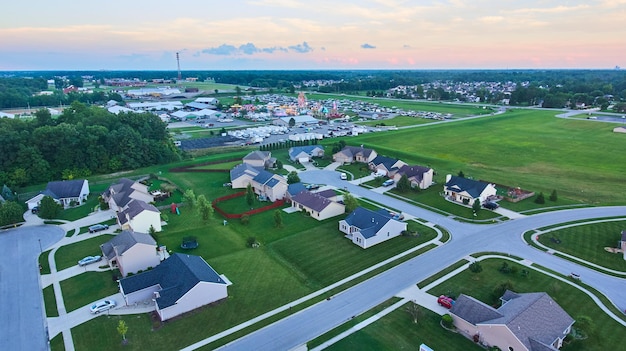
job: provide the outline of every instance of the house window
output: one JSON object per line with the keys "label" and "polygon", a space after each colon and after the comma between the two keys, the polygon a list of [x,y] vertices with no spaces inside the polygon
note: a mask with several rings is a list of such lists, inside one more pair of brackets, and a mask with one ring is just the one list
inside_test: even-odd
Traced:
{"label": "house window", "polygon": [[508,347],[508,350],[510,351],[514,351],[513,347]]}

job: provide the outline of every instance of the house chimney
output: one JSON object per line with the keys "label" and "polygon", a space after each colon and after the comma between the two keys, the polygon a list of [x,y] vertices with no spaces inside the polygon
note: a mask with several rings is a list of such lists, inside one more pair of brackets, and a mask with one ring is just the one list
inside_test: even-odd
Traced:
{"label": "house chimney", "polygon": [[446,177],[446,183],[448,183],[449,182],[451,178],[451,174],[447,174]]}

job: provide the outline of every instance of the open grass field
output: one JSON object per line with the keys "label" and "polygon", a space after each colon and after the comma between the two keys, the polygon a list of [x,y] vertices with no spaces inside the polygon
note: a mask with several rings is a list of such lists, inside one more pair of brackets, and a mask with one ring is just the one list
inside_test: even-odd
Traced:
{"label": "open grass field", "polygon": [[74,221],[78,219],[82,218],[93,212],[95,207],[99,205],[98,198],[99,194],[93,193],[93,192],[89,194],[87,201],[83,204],[79,206],[72,208],[65,209],[60,211],[58,218],[63,220]]}
{"label": "open grass field", "polygon": [[415,163],[432,167],[442,176],[447,173],[456,174],[461,170],[468,176],[539,192],[549,195],[554,188],[559,195],[575,201],[593,204],[626,204],[626,192],[616,191],[615,186],[624,182],[623,166],[626,162],[626,155],[623,151],[624,136],[612,132],[613,125],[555,118],[553,111],[514,110],[501,115],[411,129],[387,132],[382,136],[378,134],[364,135],[348,139],[351,145],[363,144],[367,147],[376,149],[378,153],[403,159],[406,163]]}
{"label": "open grass field", "polygon": [[[112,279],[114,273],[110,271],[108,272],[91,272],[86,272],[63,281],[60,283],[66,310],[69,312],[87,305],[93,302],[119,292],[119,288],[117,282]],[[122,303],[122,301],[117,301],[117,303]]]}
{"label": "open grass field", "polygon": [[360,101],[365,101],[379,104],[384,107],[395,107],[406,110],[445,113],[451,113],[455,118],[477,115],[488,114],[494,112],[490,109],[483,109],[480,105],[464,104],[458,104],[439,102],[429,102],[409,100],[403,100],[379,98],[365,97],[349,95],[325,94],[314,93],[306,95],[308,100],[323,100],[328,99]]}
{"label": "open grass field", "polygon": [[46,314],[46,317],[58,317],[58,311],[56,302],[55,298],[55,294],[52,285],[49,285],[49,286],[43,289],[43,297]]}
{"label": "open grass field", "polygon": [[[626,229],[626,221],[609,222],[581,225],[562,229],[547,233],[539,236],[539,242],[546,246],[607,268],[619,271],[626,272],[626,261],[621,253],[611,253],[604,250],[604,247],[617,247],[617,243],[621,237],[621,231]],[[557,244],[555,239],[553,242],[553,238],[561,241]]]}
{"label": "open grass field", "polygon": [[370,126],[378,126],[380,125],[389,127],[391,126],[400,127],[431,123],[436,122],[436,120],[417,117],[401,116],[397,116],[389,119],[380,120],[364,121],[355,121],[355,124]]}
{"label": "open grass field", "polygon": [[509,266],[517,269],[516,273],[505,274],[498,271],[505,260],[497,259],[488,259],[481,262],[483,269],[481,273],[476,274],[466,270],[458,275],[430,290],[429,293],[434,295],[447,294],[455,296],[461,293],[471,296],[488,304],[496,303],[497,299],[493,290],[502,283],[511,282],[514,291],[522,293],[527,292],[547,292],[572,318],[576,319],[582,315],[591,317],[593,326],[588,330],[589,336],[587,340],[577,340],[563,346],[562,351],[583,350],[587,351],[611,349],[622,343],[623,334],[615,331],[623,330],[622,326],[609,317],[595,304],[591,298],[574,287],[532,270],[528,276],[524,277],[520,274],[524,267],[513,262],[506,261]]}
{"label": "open grass field", "polygon": [[[110,235],[100,235],[93,238],[85,240],[72,244],[60,247],[55,254],[56,267],[58,271],[68,268],[77,264],[78,261],[86,256],[103,255],[100,249],[100,245],[110,240],[114,236]],[[101,265],[104,263],[100,262],[95,264]]]}

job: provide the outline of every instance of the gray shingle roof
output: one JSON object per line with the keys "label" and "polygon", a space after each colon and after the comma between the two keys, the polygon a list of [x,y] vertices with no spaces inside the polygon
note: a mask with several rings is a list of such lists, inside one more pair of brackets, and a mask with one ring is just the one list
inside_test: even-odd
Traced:
{"label": "gray shingle roof", "polygon": [[397,173],[398,174],[402,175],[406,175],[409,179],[413,178],[417,181],[419,182],[423,180],[423,178],[424,174],[431,170],[430,169],[430,168],[422,166],[413,166],[405,165],[401,167],[400,167]]}
{"label": "gray shingle roof", "polygon": [[143,233],[127,231],[123,231],[107,242],[101,245],[100,247],[103,254],[109,260],[116,256],[116,250],[118,255],[121,255],[136,244],[140,243],[154,246],[156,251],[156,242],[150,235]]}
{"label": "gray shingle roof", "polygon": [[55,199],[70,198],[75,197],[79,197],[82,188],[85,180],[81,179],[76,180],[56,181],[48,183],[46,188],[43,194],[50,196]]}
{"label": "gray shingle roof", "polygon": [[461,192],[465,191],[469,194],[474,198],[479,197],[480,195],[489,184],[487,183],[470,179],[456,176],[451,176],[450,180],[445,184],[447,188],[456,192]]}
{"label": "gray shingle roof", "polygon": [[152,270],[148,271],[129,277],[124,278],[119,281],[125,294],[127,294],[144,289],[151,286],[160,285],[159,297],[155,301],[161,310],[162,309],[173,305],[185,294],[200,282],[209,282],[221,284],[228,284],[219,275],[202,257],[198,256],[175,253]]}
{"label": "gray shingle roof", "polygon": [[290,148],[288,152],[291,159],[293,159],[299,154],[303,152],[311,156],[314,150],[319,149],[324,149],[320,146],[316,145],[306,145],[308,146],[304,146],[294,147]]}
{"label": "gray shingle roof", "polygon": [[325,198],[329,199],[337,196],[337,194],[334,190],[330,189],[328,189],[314,193]]}
{"label": "gray shingle roof", "polygon": [[460,296],[450,311],[456,315],[475,325],[480,324],[499,324],[504,325],[530,350],[554,350],[551,345],[556,339],[565,337],[563,332],[575,322],[550,296],[543,292],[518,294],[507,290],[502,298],[504,304],[496,310],[481,302],[465,295]]}
{"label": "gray shingle roof", "polygon": [[393,219],[387,214],[387,215],[369,210],[362,207],[357,207],[351,214],[346,217],[345,221],[351,226],[357,227],[361,233],[365,238],[369,238],[375,236],[378,231],[388,222]]}
{"label": "gray shingle roof", "polygon": [[243,159],[244,160],[266,160],[270,158],[271,154],[271,152],[267,151],[260,151],[256,150],[246,155]]}
{"label": "gray shingle roof", "polygon": [[230,176],[231,182],[246,174],[250,175],[252,179],[253,178],[262,170],[259,168],[254,167],[246,163],[242,163],[234,167],[230,172]]}
{"label": "gray shingle roof", "polygon": [[117,213],[117,216],[121,225],[125,223],[129,220],[127,219],[132,219],[136,217],[136,216],[144,211],[149,211],[159,213],[161,212],[154,206],[139,200],[132,200],[128,205],[126,209],[122,211]]}
{"label": "gray shingle roof", "polygon": [[370,162],[376,166],[377,166],[382,164],[387,170],[391,170],[393,166],[398,160],[396,159],[384,156],[378,155]]}
{"label": "gray shingle roof", "polygon": [[135,190],[131,188],[135,182],[129,179],[125,178],[121,178],[117,183],[113,184],[109,187],[105,193],[105,196],[112,197],[116,205],[120,207],[125,207],[131,200],[130,194]]}
{"label": "gray shingle roof", "polygon": [[292,198],[292,202],[298,203],[313,210],[317,212],[321,212],[332,203],[332,201],[318,194],[307,191],[302,191]]}
{"label": "gray shingle roof", "polygon": [[297,183],[289,184],[287,190],[288,192],[292,197],[296,195],[302,191],[306,191],[306,187],[303,183],[299,182]]}

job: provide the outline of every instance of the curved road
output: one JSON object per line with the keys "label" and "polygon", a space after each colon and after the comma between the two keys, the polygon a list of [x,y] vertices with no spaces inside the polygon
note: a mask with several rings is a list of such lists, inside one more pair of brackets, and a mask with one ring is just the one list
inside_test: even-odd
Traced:
{"label": "curved road", "polygon": [[64,232],[57,226],[48,225],[26,226],[0,231],[0,246],[2,250],[0,257],[0,316],[2,323],[0,330],[0,345],[3,350],[48,350],[47,344],[48,340],[44,323],[45,317],[39,277],[37,258],[41,252],[64,237]]}
{"label": "curved road", "polygon": [[320,183],[348,189],[353,194],[366,197],[385,205],[440,225],[450,231],[453,239],[446,244],[420,255],[320,303],[225,345],[221,350],[287,350],[297,347],[381,303],[403,290],[436,273],[440,270],[475,252],[496,251],[516,255],[565,275],[574,272],[580,274],[582,280],[607,296],[621,310],[626,309],[626,280],[601,273],[530,247],[520,238],[523,232],[535,228],[577,220],[594,218],[626,215],[626,206],[586,208],[558,211],[539,214],[491,225],[480,225],[457,222],[449,218],[409,204],[388,196],[381,195],[339,179],[339,173],[332,171],[312,171],[300,173],[302,182]]}

